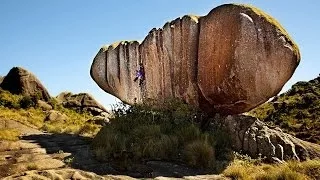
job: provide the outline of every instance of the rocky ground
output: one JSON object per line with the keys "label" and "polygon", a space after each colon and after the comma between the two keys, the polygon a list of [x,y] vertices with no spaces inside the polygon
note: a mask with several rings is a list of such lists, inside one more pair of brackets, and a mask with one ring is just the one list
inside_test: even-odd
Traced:
{"label": "rocky ground", "polygon": [[9,179],[136,179],[132,177],[146,177],[160,179],[226,179],[218,175],[198,175],[199,171],[180,165],[166,162],[150,161],[143,165],[134,165],[130,170],[123,171],[113,164],[97,162],[92,155],[90,148],[90,139],[83,137],[66,134],[57,134],[45,133],[23,125],[17,122],[9,120],[2,120],[2,126],[5,125],[8,127],[19,129],[22,133],[20,140],[15,142],[7,141],[0,141],[0,178]]}

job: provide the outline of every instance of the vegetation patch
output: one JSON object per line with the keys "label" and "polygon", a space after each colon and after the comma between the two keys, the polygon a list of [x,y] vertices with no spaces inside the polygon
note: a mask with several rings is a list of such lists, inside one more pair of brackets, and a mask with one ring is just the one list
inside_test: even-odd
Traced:
{"label": "vegetation patch", "polygon": [[[88,136],[95,136],[101,127],[102,126],[90,123],[86,121],[94,116],[86,112],[78,112],[75,110],[66,108],[61,105],[57,104],[57,102],[53,97],[48,103],[54,108],[52,109],[68,117],[63,121],[46,121],[46,118],[49,111],[44,110],[38,107],[38,102],[39,98],[36,96],[31,96],[15,95],[8,92],[0,89],[0,119],[8,119],[17,121],[21,123],[30,127],[40,129],[48,132],[55,133],[59,133],[82,134]],[[7,138],[10,139],[10,137]]]}
{"label": "vegetation patch", "polygon": [[28,170],[37,170],[38,168],[37,164],[33,163],[29,163],[29,165],[28,163],[26,167],[27,169]]}
{"label": "vegetation patch", "polygon": [[213,133],[202,131],[199,127],[196,118],[199,114],[195,109],[177,100],[171,100],[160,105],[151,103],[140,105],[129,106],[122,104],[114,108],[114,118],[110,120],[110,125],[103,127],[94,139],[92,146],[98,159],[106,161],[118,161],[125,162],[124,167],[132,162],[142,162],[148,160],[166,160],[183,162],[191,166],[209,169],[214,169],[215,160],[216,158],[215,149],[219,149],[225,153],[230,152],[227,147],[220,147],[216,140]]}
{"label": "vegetation patch", "polygon": [[0,140],[4,140],[15,141],[19,140],[20,132],[16,129],[1,128],[0,131]]}
{"label": "vegetation patch", "polygon": [[280,164],[265,164],[260,161],[262,160],[253,160],[249,158],[236,158],[223,172],[224,175],[233,179],[254,180],[258,179],[261,180],[271,180],[275,179],[288,180],[305,180],[320,179],[320,160],[309,160],[302,162],[294,161],[290,161]]}

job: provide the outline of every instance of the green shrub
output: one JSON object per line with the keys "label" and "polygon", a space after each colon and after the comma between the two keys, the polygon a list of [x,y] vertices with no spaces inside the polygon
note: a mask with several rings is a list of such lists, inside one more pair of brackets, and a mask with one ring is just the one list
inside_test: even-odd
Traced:
{"label": "green shrub", "polygon": [[33,163],[29,163],[26,168],[28,169],[26,170],[37,170],[38,168],[37,164]]}
{"label": "green shrub", "polygon": [[214,154],[214,147],[205,140],[197,140],[187,144],[184,149],[183,153],[183,157],[187,163],[188,164],[192,166],[205,168],[212,167],[214,164],[215,155]]}
{"label": "green shrub", "polygon": [[78,134],[83,135],[96,135],[100,129],[100,126],[95,124],[87,123],[85,123],[85,125],[81,127],[78,133]]}
{"label": "green shrub", "polygon": [[36,98],[33,98],[29,96],[23,96],[22,99],[20,99],[19,103],[21,108],[26,109],[31,107],[35,107],[37,104]]}
{"label": "green shrub", "polygon": [[20,107],[19,103],[21,98],[23,97],[19,95],[16,95],[9,93],[11,92],[5,91],[0,89],[0,106],[6,107],[8,108],[12,108],[16,109],[20,108]]}
{"label": "green shrub", "polygon": [[215,155],[214,150],[217,143],[212,132],[204,132],[199,128],[199,124],[194,121],[194,114],[197,113],[196,109],[192,108],[182,102],[174,101],[172,102],[156,104],[149,103],[142,105],[137,105],[131,106],[118,104],[114,110],[114,118],[110,119],[110,124],[103,127],[93,140],[92,146],[98,159],[112,161],[119,160],[127,162],[133,161],[156,160],[163,160],[182,161],[191,165],[195,165],[210,169],[214,163]]}

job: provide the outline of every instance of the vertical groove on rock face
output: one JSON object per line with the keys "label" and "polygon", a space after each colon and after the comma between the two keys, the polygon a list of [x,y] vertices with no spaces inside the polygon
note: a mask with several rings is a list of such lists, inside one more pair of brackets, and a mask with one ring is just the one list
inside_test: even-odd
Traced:
{"label": "vertical groove on rock face", "polygon": [[174,38],[175,40],[174,28],[175,28],[173,23],[171,21],[170,25],[171,41],[171,52],[169,49],[170,57],[171,57],[170,60],[170,70],[171,86],[171,92],[173,96],[175,92],[174,87],[175,87],[174,84],[175,84],[174,79],[174,65],[175,59],[172,53],[173,52],[175,51],[175,43]]}
{"label": "vertical groove on rock face", "polygon": [[102,62],[101,60],[102,64],[99,64],[98,68],[99,66],[102,70],[103,67],[103,71],[101,73],[104,75],[105,79],[101,78],[107,83],[105,83],[110,89],[109,84],[108,80],[107,82],[108,78],[107,68],[108,69],[107,63],[108,59],[107,58],[107,52],[103,51],[105,52],[100,52],[103,54],[103,58]]}
{"label": "vertical groove on rock face", "polygon": [[116,47],[117,51],[116,50],[117,54],[117,57],[116,55],[117,59],[117,77],[119,80],[120,82],[120,74],[121,76],[120,69],[121,71],[120,66],[120,56],[121,46],[122,48],[121,44],[121,42],[117,48]]}
{"label": "vertical groove on rock face", "polygon": [[180,47],[181,53],[179,57],[180,61],[178,66],[180,67],[180,73],[179,71],[180,76],[179,77],[179,81],[177,82],[180,82],[178,86],[178,92],[180,97],[183,96],[184,91],[183,91],[186,87],[185,83],[185,79],[188,77],[184,77],[185,75],[184,70],[186,70],[185,63],[187,63],[188,62],[183,60],[188,59],[187,57],[184,57],[184,43],[183,38],[185,38],[183,28],[183,21],[182,19],[178,20],[180,21],[179,28],[180,32],[179,33],[180,37],[179,41],[180,43]]}
{"label": "vertical groove on rock face", "polygon": [[155,45],[156,45],[157,63],[159,63],[158,71],[158,75],[157,76],[159,80],[159,88],[157,90],[157,97],[164,97],[162,96],[163,88],[163,78],[160,77],[163,77],[163,72],[161,68],[162,67],[164,66],[162,66],[163,58],[162,60],[163,55],[161,49],[161,44],[160,40],[161,36],[160,37],[161,31],[161,29],[160,29],[156,31],[156,36],[155,41],[156,41]]}

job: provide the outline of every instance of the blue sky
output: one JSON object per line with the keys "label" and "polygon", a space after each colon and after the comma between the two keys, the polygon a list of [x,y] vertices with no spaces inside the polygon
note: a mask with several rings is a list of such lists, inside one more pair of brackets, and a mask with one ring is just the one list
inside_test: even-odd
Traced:
{"label": "blue sky", "polygon": [[187,14],[205,15],[213,8],[224,3],[234,2],[239,3],[249,3],[263,10],[273,16],[282,24],[299,46],[302,56],[301,62],[294,75],[284,88],[285,91],[294,83],[301,80],[309,80],[314,78],[320,73],[319,46],[319,32],[320,28],[319,13],[320,1],[284,1],[269,0],[265,1],[248,1],[168,0],[155,1],[145,0],[134,1],[80,0],[0,0],[0,75],[6,75],[13,66],[21,66],[33,72],[44,84],[53,97],[64,91],[70,91],[74,93],[87,92],[91,94],[100,102],[108,108],[110,104],[114,104],[116,99],[99,88],[90,77],[89,71],[92,60],[102,45],[121,40],[142,40],[153,27],[162,27],[166,22]]}

